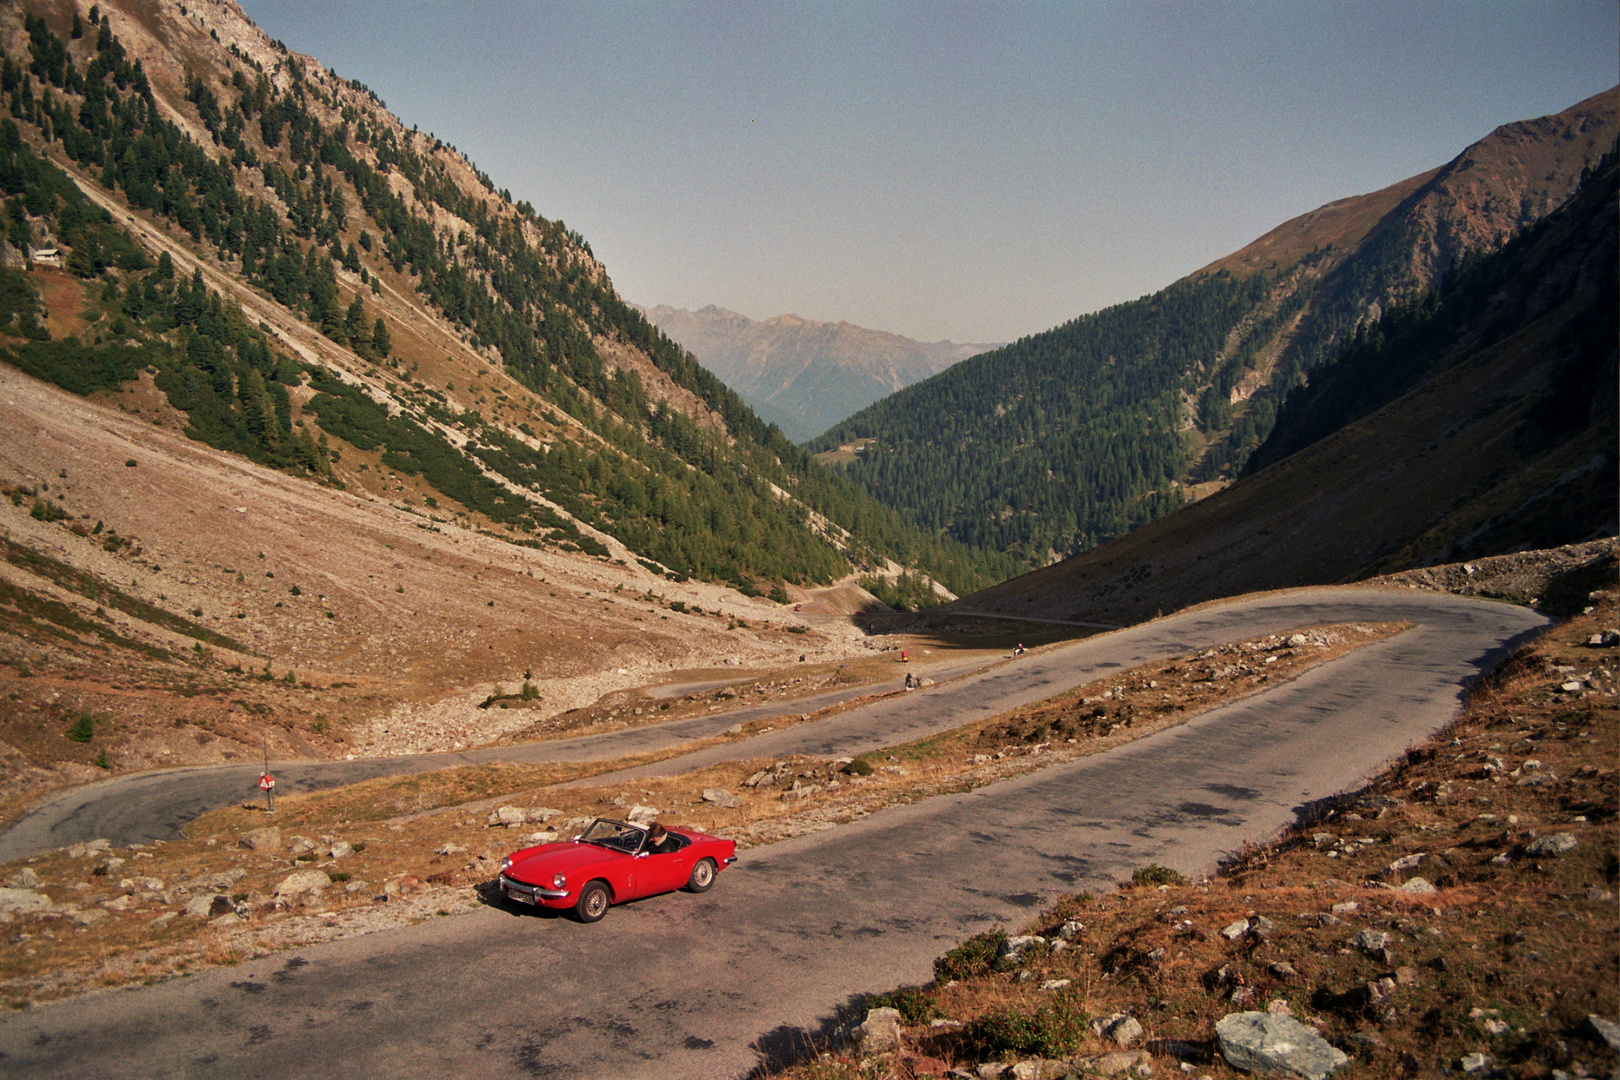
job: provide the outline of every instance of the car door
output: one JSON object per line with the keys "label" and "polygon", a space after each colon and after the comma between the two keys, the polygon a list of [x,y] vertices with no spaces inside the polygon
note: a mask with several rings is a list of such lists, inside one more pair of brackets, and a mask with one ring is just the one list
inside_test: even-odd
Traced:
{"label": "car door", "polygon": [[690,875],[692,863],[691,845],[687,843],[674,852],[647,855],[637,859],[637,876],[641,883],[640,895],[650,895],[680,888],[686,883]]}

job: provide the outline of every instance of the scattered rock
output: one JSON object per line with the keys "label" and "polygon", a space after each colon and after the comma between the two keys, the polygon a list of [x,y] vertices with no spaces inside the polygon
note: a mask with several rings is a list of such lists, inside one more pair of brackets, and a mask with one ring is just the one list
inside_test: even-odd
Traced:
{"label": "scattered rock", "polygon": [[1042,982],[1038,988],[1044,991],[1056,991],[1072,984],[1072,979],[1050,979]]}
{"label": "scattered rock", "polygon": [[529,824],[544,824],[554,817],[560,816],[561,811],[546,807],[533,807],[523,808],[512,806],[500,806],[488,817],[489,826],[518,827]]}
{"label": "scattered rock", "polygon": [[352,845],[347,841],[340,840],[334,843],[327,852],[328,856],[333,859],[340,859],[352,854],[354,850]]}
{"label": "scattered rock", "polygon": [[640,825],[649,825],[658,819],[659,812],[656,808],[637,804],[633,806],[626,818],[628,823]]}
{"label": "scattered rock", "polygon": [[1421,876],[1415,876],[1398,886],[1396,891],[1414,895],[1429,895],[1437,892],[1437,887]]}
{"label": "scattered rock", "polygon": [[209,919],[234,911],[234,906],[228,896],[220,894],[209,896],[201,896],[191,899],[185,906],[183,914],[191,917]]}
{"label": "scattered rock", "polygon": [[108,849],[111,845],[111,841],[107,839],[96,839],[91,841],[75,843],[67,847],[67,853],[70,858],[84,858]]}
{"label": "scattered rock", "polygon": [[282,843],[280,829],[274,826],[269,826],[249,831],[242,835],[238,842],[240,846],[251,850],[272,852],[280,850]]}
{"label": "scattered rock", "polygon": [[1389,865],[1389,872],[1398,873],[1418,868],[1422,863],[1425,857],[1425,853],[1415,853],[1398,859]]}
{"label": "scattered rock", "polygon": [[92,926],[109,917],[109,913],[105,910],[97,908],[95,909],[88,909],[75,913],[71,919],[76,926],[87,927]]}
{"label": "scattered rock", "polygon": [[1463,1071],[1470,1074],[1482,1072],[1490,1067],[1490,1058],[1479,1052],[1464,1055],[1460,1060],[1460,1065]]}
{"label": "scattered rock", "polygon": [[1281,979],[1288,979],[1298,977],[1298,972],[1288,961],[1279,961],[1270,965],[1269,969],[1272,975]]}
{"label": "scattered rock", "polygon": [[384,895],[389,897],[408,895],[419,890],[424,886],[421,879],[413,875],[406,874],[389,881],[384,887]]}
{"label": "scattered rock", "polygon": [[288,899],[323,890],[331,884],[330,879],[324,871],[312,869],[294,871],[276,886],[274,892],[277,898]]}
{"label": "scattered rock", "polygon": [[23,867],[19,872],[6,879],[5,886],[21,889],[33,889],[41,884],[41,880],[32,867]]}
{"label": "scattered rock", "polygon": [[1349,945],[1366,953],[1371,954],[1388,948],[1392,937],[1386,932],[1367,929],[1359,932],[1350,939]]}
{"label": "scattered rock", "polygon": [[1580,845],[1577,839],[1572,833],[1556,833],[1533,840],[1525,848],[1526,854],[1532,857],[1544,857],[1561,855],[1573,850]]}
{"label": "scattered rock", "polygon": [[1037,935],[1010,936],[1000,944],[994,965],[995,971],[1010,971],[1023,965],[1029,952],[1033,949],[1045,943],[1045,939]]}
{"label": "scattered rock", "polygon": [[1056,939],[1065,942],[1072,942],[1084,929],[1084,924],[1076,920],[1068,920],[1059,927],[1055,934]]}
{"label": "scattered rock", "polygon": [[1321,1080],[1349,1061],[1348,1056],[1329,1044],[1314,1031],[1289,1017],[1257,1012],[1245,1012],[1224,1015],[1215,1026],[1221,1052],[1228,1063],[1241,1071],[1301,1078],[1305,1080]]}
{"label": "scattered rock", "polygon": [[1595,1014],[1588,1014],[1587,1023],[1592,1032],[1606,1043],[1612,1051],[1620,1052],[1620,1025]]}
{"label": "scattered rock", "polygon": [[1134,1070],[1136,1075],[1146,1077],[1152,1076],[1152,1057],[1146,1051],[1117,1051],[1101,1055],[1071,1058],[1067,1064],[1082,1075],[1125,1076]]}
{"label": "scattered rock", "polygon": [[299,835],[292,835],[288,841],[288,853],[294,856],[305,854],[314,851],[317,846],[316,842],[311,838]]}
{"label": "scattered rock", "polygon": [[177,886],[180,890],[190,892],[222,892],[227,890],[238,881],[245,877],[247,872],[241,868],[233,868],[226,870],[190,879],[181,883]]}
{"label": "scattered rock", "polygon": [[0,887],[0,913],[21,914],[47,910],[53,906],[50,898],[46,894],[29,889]]}
{"label": "scattered rock", "polygon": [[740,806],[740,799],[734,794],[724,789],[712,788],[707,788],[702,791],[702,799],[707,802],[725,808],[735,808]]}
{"label": "scattered rock", "polygon": [[862,1023],[854,1030],[853,1039],[863,1053],[873,1054],[899,1049],[901,1040],[901,1027],[899,1010],[889,1007],[871,1008]]}
{"label": "scattered rock", "polygon": [[1241,919],[1226,926],[1220,932],[1222,936],[1229,940],[1235,940],[1248,932],[1250,925],[1248,919]]}
{"label": "scattered rock", "polygon": [[464,846],[447,842],[435,850],[435,854],[442,856],[449,856],[466,852],[468,850]]}
{"label": "scattered rock", "polygon": [[1115,1013],[1090,1020],[1090,1026],[1094,1034],[1099,1038],[1106,1038],[1122,1048],[1128,1048],[1143,1036],[1143,1026],[1129,1014]]}

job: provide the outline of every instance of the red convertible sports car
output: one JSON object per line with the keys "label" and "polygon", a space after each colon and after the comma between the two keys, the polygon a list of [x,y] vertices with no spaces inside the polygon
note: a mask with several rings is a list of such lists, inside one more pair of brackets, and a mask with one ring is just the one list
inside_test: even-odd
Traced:
{"label": "red convertible sports car", "polygon": [[600,921],[612,904],[683,888],[698,894],[710,889],[718,872],[736,861],[735,842],[684,829],[668,828],[660,850],[653,850],[648,827],[599,818],[575,839],[522,849],[503,859],[498,883],[502,896],[520,903],[574,911],[582,922]]}

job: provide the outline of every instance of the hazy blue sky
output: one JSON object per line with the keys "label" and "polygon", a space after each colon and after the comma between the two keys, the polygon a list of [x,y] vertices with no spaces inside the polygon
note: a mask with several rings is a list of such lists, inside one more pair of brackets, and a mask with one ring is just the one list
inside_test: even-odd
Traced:
{"label": "hazy blue sky", "polygon": [[712,302],[759,319],[782,313],[851,322],[927,340],[1006,341],[1162,287],[1292,217],[1336,198],[1368,192],[1445,162],[1499,124],[1559,111],[1620,81],[1620,7],[1614,0],[1062,3],[568,3],[242,0],[247,11],[272,37],[371,87],[402,119],[455,145],[512,194],[583,233],[627,300],[695,308]]}

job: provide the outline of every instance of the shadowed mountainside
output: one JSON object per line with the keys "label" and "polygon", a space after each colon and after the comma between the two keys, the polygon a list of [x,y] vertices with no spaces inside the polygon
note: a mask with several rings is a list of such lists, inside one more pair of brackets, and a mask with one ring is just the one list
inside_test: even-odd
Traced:
{"label": "shadowed mountainside", "polygon": [[[1282,225],[1246,248],[1148,297],[1101,311],[956,365],[843,421],[811,444],[881,499],[920,525],[1042,565],[1137,528],[1230,481],[1268,435],[1285,396],[1337,357],[1359,327],[1439,284],[1458,260],[1498,249],[1522,228],[1563,203],[1620,134],[1620,91],[1611,89],[1553,116],[1502,126],[1439,168],[1370,194],[1341,200]],[[838,447],[860,445],[853,460]]]}
{"label": "shadowed mountainside", "polygon": [[1620,177],[1612,154],[1572,200],[1502,249],[1461,269],[1440,293],[1386,314],[1324,378],[1291,398],[1278,424],[1279,443],[1293,437],[1301,447],[1214,496],[1105,545],[967,597],[947,608],[1126,623],[1210,599],[1290,586],[1354,581],[1407,568],[1611,536],[1620,531],[1616,431],[1620,424],[1616,308]]}

